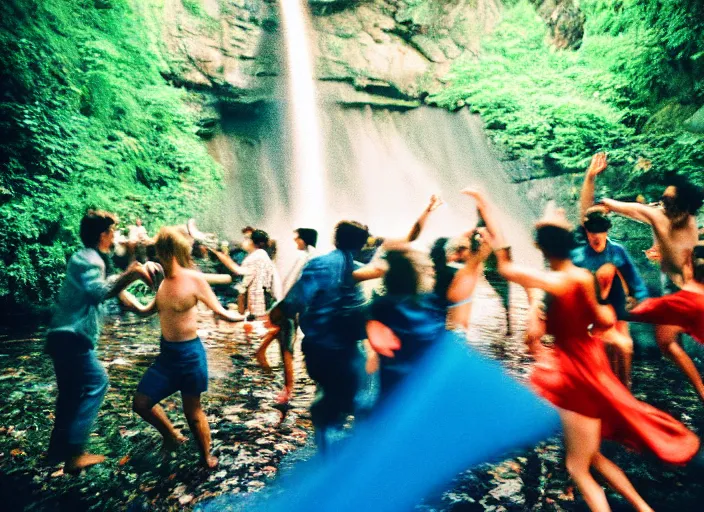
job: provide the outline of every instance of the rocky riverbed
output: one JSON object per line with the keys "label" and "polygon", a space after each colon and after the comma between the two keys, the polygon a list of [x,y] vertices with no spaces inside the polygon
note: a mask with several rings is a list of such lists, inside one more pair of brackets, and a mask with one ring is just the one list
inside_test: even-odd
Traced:
{"label": "rocky riverbed", "polygon": [[[274,407],[274,399],[283,380],[278,369],[278,350],[274,347],[268,353],[275,372],[267,374],[257,366],[252,355],[259,342],[255,332],[246,335],[241,325],[213,322],[211,314],[201,314],[201,335],[207,345],[211,379],[204,405],[212,430],[214,451],[221,463],[214,473],[199,469],[195,444],[190,439],[172,459],[161,457],[159,435],[131,411],[131,399],[137,383],[158,351],[159,322],[121,314],[108,318],[98,354],[109,372],[110,386],[91,441],[91,450],[109,455],[109,461],[76,477],[63,474],[59,466],[46,466],[43,459],[52,423],[56,389],[50,360],[43,353],[43,333],[0,333],[0,463],[0,502],[3,510],[241,510],[229,496],[258,491],[276,483],[276,473],[313,454],[308,406],[315,389],[306,377],[300,354],[297,358],[297,392],[286,415]],[[417,506],[420,511],[520,511],[527,510],[574,511],[587,510],[564,470],[562,442],[557,436],[528,451],[511,455],[507,460],[465,472]],[[666,466],[653,459],[626,452],[622,447],[606,444],[606,453],[625,469],[637,487],[656,510],[699,510],[704,494],[701,471]],[[634,367],[634,394],[674,415],[699,432],[704,426],[704,412],[691,388],[671,363],[642,351]],[[513,307],[515,335],[504,337],[505,321],[500,302],[489,285],[478,290],[473,317],[472,344],[486,354],[502,360],[512,374],[523,379],[531,367],[520,342],[524,305],[519,299]],[[177,426],[187,431],[178,396],[164,401],[164,407]],[[610,493],[613,509],[630,509],[624,501]],[[649,337],[648,330],[638,330],[638,337]]]}

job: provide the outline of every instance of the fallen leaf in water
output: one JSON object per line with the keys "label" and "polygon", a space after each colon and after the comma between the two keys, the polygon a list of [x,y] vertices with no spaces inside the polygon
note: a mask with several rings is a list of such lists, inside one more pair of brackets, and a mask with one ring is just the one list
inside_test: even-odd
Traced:
{"label": "fallen leaf in water", "polygon": [[560,494],[557,498],[564,501],[574,501],[575,497],[574,496],[574,488],[571,486],[566,489],[564,493]]}
{"label": "fallen leaf in water", "polygon": [[62,468],[49,475],[53,478],[59,477],[64,475],[64,471],[63,468]]}
{"label": "fallen leaf in water", "polygon": [[183,495],[178,500],[181,505],[184,505],[191,502],[194,498],[193,495]]}

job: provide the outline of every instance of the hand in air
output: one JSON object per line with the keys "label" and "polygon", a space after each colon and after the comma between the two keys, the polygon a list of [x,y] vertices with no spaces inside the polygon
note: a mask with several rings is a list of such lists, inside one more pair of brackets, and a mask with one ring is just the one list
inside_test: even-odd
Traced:
{"label": "hand in air", "polygon": [[442,205],[445,202],[437,195],[433,194],[430,198],[430,201],[427,210],[429,213],[432,212]]}
{"label": "hand in air", "polygon": [[483,191],[479,188],[470,186],[465,188],[460,191],[460,193],[469,197],[475,200],[477,207],[481,208],[486,202],[485,196]]}
{"label": "hand in air", "polygon": [[589,167],[587,173],[590,177],[595,177],[606,169],[608,164],[607,159],[607,154],[603,152],[596,154],[593,156]]}
{"label": "hand in air", "polygon": [[497,245],[497,240],[495,236],[491,234],[487,228],[483,227],[475,229],[480,238],[480,241],[488,245],[491,249],[495,249]]}

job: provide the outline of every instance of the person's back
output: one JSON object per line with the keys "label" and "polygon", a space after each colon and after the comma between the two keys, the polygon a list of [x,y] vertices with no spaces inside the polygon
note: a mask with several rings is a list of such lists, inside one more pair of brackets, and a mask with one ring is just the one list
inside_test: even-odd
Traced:
{"label": "person's back", "polygon": [[[313,339],[318,343],[334,348],[352,347],[357,340],[363,338],[344,331],[341,325],[334,325],[333,319],[362,306],[365,300],[360,288],[352,277],[354,263],[351,253],[337,249],[327,254],[314,258],[307,263],[301,275],[304,285],[309,282],[314,282],[315,293],[305,299],[297,295],[299,287],[294,286],[283,303],[304,303],[300,317],[301,329],[309,342]],[[312,287],[300,287],[301,290]]]}
{"label": "person's back", "polygon": [[571,342],[563,343],[567,340],[584,338],[589,336],[589,327],[596,323],[596,313],[588,295],[595,295],[594,278],[590,272],[584,269],[571,265],[566,269],[559,272],[564,284],[564,291],[558,296],[551,296],[547,313],[547,332],[556,337],[556,345],[569,348]]}

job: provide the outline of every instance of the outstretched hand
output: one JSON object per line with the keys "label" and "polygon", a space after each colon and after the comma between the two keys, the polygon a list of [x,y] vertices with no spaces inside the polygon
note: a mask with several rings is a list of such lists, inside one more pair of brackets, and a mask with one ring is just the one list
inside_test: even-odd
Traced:
{"label": "outstretched hand", "polygon": [[479,188],[470,186],[464,188],[459,192],[462,194],[468,196],[472,198],[479,204],[484,202],[485,198],[483,192]]}
{"label": "outstretched hand", "polygon": [[151,280],[152,289],[156,291],[165,277],[164,269],[159,263],[148,261],[143,266],[144,270],[146,271],[149,276]]}
{"label": "outstretched hand", "polygon": [[146,284],[151,287],[153,286],[152,278],[147,268],[145,268],[139,261],[133,261],[129,266],[126,271],[131,273],[141,280]]}
{"label": "outstretched hand", "polygon": [[606,169],[608,165],[607,159],[607,155],[604,151],[600,153],[597,153],[593,156],[589,167],[587,171],[588,176],[595,177]]}
{"label": "outstretched hand", "polygon": [[430,198],[430,201],[427,210],[428,213],[432,212],[442,205],[445,202],[437,195],[433,194]]}

